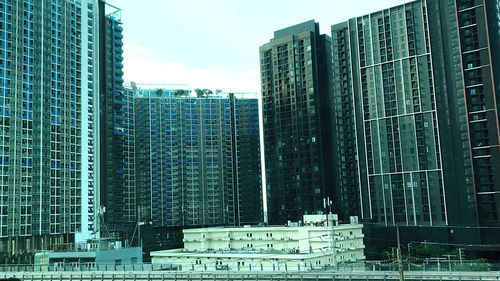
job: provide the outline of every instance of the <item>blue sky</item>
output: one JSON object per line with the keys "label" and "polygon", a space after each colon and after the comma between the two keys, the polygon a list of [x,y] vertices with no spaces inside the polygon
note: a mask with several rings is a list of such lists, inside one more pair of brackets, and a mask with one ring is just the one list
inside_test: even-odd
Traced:
{"label": "blue sky", "polygon": [[248,92],[260,92],[259,56],[258,51],[259,46],[269,41],[272,37],[275,30],[313,19],[320,23],[320,32],[330,34],[330,25],[358,16],[407,2],[402,0],[352,0],[348,1],[332,0],[313,1],[279,0],[255,0],[251,1],[227,0],[107,0],[110,4],[120,7],[124,30],[124,63],[125,81],[133,81],[137,83],[157,83],[188,84],[192,89],[198,88],[221,89],[225,91]]}

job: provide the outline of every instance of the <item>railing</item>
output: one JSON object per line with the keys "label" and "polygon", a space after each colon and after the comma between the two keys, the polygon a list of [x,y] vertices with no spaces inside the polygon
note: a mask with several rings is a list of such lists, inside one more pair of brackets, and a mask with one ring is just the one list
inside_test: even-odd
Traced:
{"label": "railing", "polygon": [[[398,272],[351,272],[347,273],[335,272],[313,272],[301,273],[283,272],[279,273],[273,272],[193,272],[162,272],[146,271],[124,272],[109,271],[107,272],[102,271],[98,272],[48,272],[42,273],[32,272],[0,273],[0,278],[19,278],[20,280],[43,281],[89,281],[93,280],[108,281],[132,281],[163,281],[167,280],[182,281],[199,281],[204,280],[219,281],[242,281],[247,280],[255,281],[259,280],[278,281],[360,281],[378,280],[376,281],[395,281],[399,280]],[[499,280],[499,272],[492,272],[472,273],[468,272],[440,273],[441,274],[420,272],[405,274],[404,280],[433,281],[458,280],[463,281],[480,281]]]}
{"label": "railing", "polygon": [[[80,265],[48,266],[39,266],[31,264],[18,264],[4,265],[0,264],[0,273],[5,272],[76,272],[99,271],[181,271],[181,264],[154,264],[150,263],[134,264],[89,264],[85,263]],[[480,262],[476,260],[466,260],[462,261],[454,260],[438,260],[418,264],[414,263],[404,262],[403,267],[405,273],[414,274],[414,273],[445,274],[457,272],[497,272],[500,281],[500,262]],[[317,265],[307,265],[299,267],[302,272],[333,272],[342,273],[365,272],[374,272],[378,273],[391,272],[398,272],[398,262],[367,261],[363,262],[347,262],[339,263],[337,270],[331,266]],[[285,262],[276,261],[277,264],[275,272],[297,272],[297,265],[293,266],[289,265]],[[249,271],[245,269],[240,270],[233,268],[232,271],[241,272]],[[254,268],[260,268],[257,264]],[[189,266],[183,268],[193,268]],[[231,272],[230,267],[227,271]]]}
{"label": "railing", "polygon": [[0,265],[0,273],[3,272],[70,272],[103,271],[171,271],[180,269],[178,266],[170,264],[157,264],[145,263],[143,264],[126,264],[122,265],[108,264],[102,264],[88,265],[90,264],[72,265],[57,266],[55,265],[46,266],[30,265]]}
{"label": "railing", "polygon": [[[452,272],[461,271],[465,272],[480,271],[500,271],[500,261],[495,261],[491,262],[480,260],[449,260],[441,258],[436,260],[431,259],[427,259],[421,262],[411,262],[407,261],[403,262],[403,269],[406,271],[425,271],[423,272],[432,271]],[[365,270],[380,271],[390,271],[398,269],[397,261],[382,262],[378,261],[365,261]],[[340,266],[348,269],[350,265],[348,263]]]}

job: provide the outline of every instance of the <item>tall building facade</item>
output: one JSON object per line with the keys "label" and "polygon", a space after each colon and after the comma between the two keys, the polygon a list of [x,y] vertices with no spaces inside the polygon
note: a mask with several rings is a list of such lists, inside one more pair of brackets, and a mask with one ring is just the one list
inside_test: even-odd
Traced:
{"label": "tall building facade", "polygon": [[134,106],[135,113],[137,202],[139,221],[161,227],[238,225],[242,223],[257,223],[261,221],[262,213],[260,170],[260,156],[257,99],[240,99],[233,96],[198,98],[179,96],[180,91],[157,88],[135,89]]}
{"label": "tall building facade", "polygon": [[319,33],[319,24],[313,21],[309,21],[274,32],[274,39],[260,47],[260,57],[265,160],[269,223],[284,223],[288,220],[299,221],[304,214],[311,214],[323,210],[323,199],[329,194],[324,175],[326,159],[322,145],[328,142],[323,128],[329,122],[327,105],[330,97],[331,47],[330,37]]}
{"label": "tall building facade", "polygon": [[260,126],[259,121],[259,108],[258,99],[254,98],[237,98],[233,95],[229,96],[231,106],[232,138],[234,156],[232,161],[234,170],[236,171],[234,182],[236,183],[237,201],[236,209],[238,214],[238,220],[237,225],[258,224],[263,221],[263,200],[261,176]]}
{"label": "tall building facade", "polygon": [[99,95],[100,117],[99,121],[100,135],[99,145],[100,163],[99,171],[100,175],[100,198],[99,202],[101,215],[99,219],[101,226],[101,235],[110,235],[114,232],[120,232],[135,227],[137,221],[136,212],[136,196],[134,171],[134,139],[133,110],[133,91],[123,87],[123,29],[121,19],[121,10],[102,1],[99,1],[100,9],[100,38],[99,42],[100,62],[100,70],[99,74],[100,84]]}
{"label": "tall building facade", "polygon": [[4,262],[29,262],[33,252],[40,249],[49,249],[55,244],[71,243],[77,239],[88,238],[95,229],[93,199],[96,186],[94,164],[98,160],[93,149],[96,129],[93,125],[96,102],[95,95],[98,85],[96,78],[97,70],[97,5],[96,1],[20,1],[2,0],[0,4],[0,209],[0,260]]}
{"label": "tall building facade", "polygon": [[486,242],[488,235],[481,235],[480,226],[500,226],[498,201],[500,182],[498,95],[494,80],[496,73],[491,54],[498,51],[498,1],[429,1],[419,0],[356,18],[332,26],[333,79],[334,84],[333,119],[335,140],[332,144],[335,155],[334,170],[337,200],[336,205],[343,216],[356,215],[383,225],[400,225],[417,227],[428,226],[429,232],[419,231],[423,236],[438,232],[436,239],[465,243]]}
{"label": "tall building facade", "polygon": [[[479,226],[478,233],[478,242],[497,245],[500,234],[500,123],[499,115],[500,81],[500,65],[495,55],[500,53],[500,30],[499,26],[500,10],[500,1],[476,0],[478,1],[458,1],[445,3],[429,1],[429,23],[433,26],[441,23],[440,29],[431,29],[431,43],[437,88],[449,94],[438,100],[438,108],[442,113],[439,120],[444,120],[442,130],[444,179],[448,201],[449,224],[454,225],[466,224]],[[500,252],[500,246],[495,251]]]}

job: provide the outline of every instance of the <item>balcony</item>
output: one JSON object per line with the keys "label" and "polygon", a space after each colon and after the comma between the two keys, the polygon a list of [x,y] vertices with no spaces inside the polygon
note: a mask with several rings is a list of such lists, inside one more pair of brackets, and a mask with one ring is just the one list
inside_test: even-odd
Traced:
{"label": "balcony", "polygon": [[[114,55],[115,59],[119,61],[122,61],[123,60],[123,56],[121,52],[116,52]],[[123,68],[123,65],[122,66]]]}

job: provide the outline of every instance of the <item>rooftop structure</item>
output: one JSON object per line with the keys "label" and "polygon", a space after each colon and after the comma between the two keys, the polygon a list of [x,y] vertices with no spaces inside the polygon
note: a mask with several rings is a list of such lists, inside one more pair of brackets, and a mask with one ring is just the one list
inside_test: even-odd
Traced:
{"label": "rooftop structure", "polygon": [[98,265],[101,268],[113,270],[118,266],[129,265],[133,265],[142,266],[142,247],[136,247],[130,248],[122,246],[121,242],[117,241],[98,240],[75,244],[73,249],[44,251],[41,251],[35,254],[34,265],[35,270],[45,271],[50,270],[63,270],[67,268],[71,270],[96,270]]}

